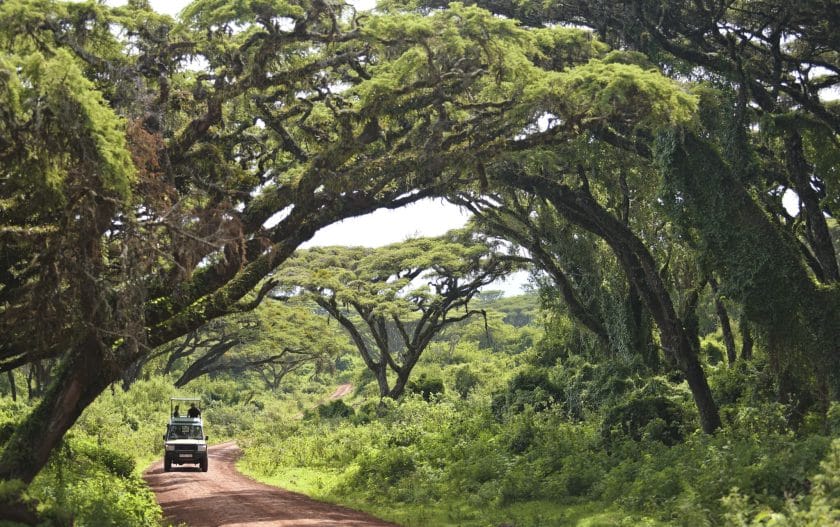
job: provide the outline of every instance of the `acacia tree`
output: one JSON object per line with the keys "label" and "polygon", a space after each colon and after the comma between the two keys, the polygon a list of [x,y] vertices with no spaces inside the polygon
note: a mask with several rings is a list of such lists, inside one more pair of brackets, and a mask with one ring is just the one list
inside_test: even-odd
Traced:
{"label": "acacia tree", "polygon": [[[248,296],[271,271],[323,225],[382,207],[396,207],[443,191],[464,161],[496,149],[522,127],[522,109],[510,101],[515,85],[541,71],[529,58],[540,54],[528,33],[477,9],[458,8],[426,17],[412,14],[371,17],[366,26],[342,15],[342,5],[322,2],[240,2],[233,6],[206,0],[191,4],[180,23],[151,12],[141,0],[113,10],[103,5],[17,0],[0,3],[0,98],[3,102],[0,130],[0,237],[0,298],[0,370],[9,371],[44,358],[59,360],[56,376],[33,412],[25,417],[0,455],[0,477],[30,482],[44,465],[53,447],[99,393],[145,355],[220,316],[253,308],[272,284]],[[26,509],[8,507],[3,515],[36,521]]]}
{"label": "acacia tree", "polygon": [[297,293],[313,300],[340,323],[350,336],[367,367],[375,375],[381,397],[397,398],[402,395],[413,369],[430,342],[448,326],[485,312],[468,307],[470,302],[480,289],[509,274],[519,266],[520,259],[505,253],[502,247],[483,239],[474,239],[472,233],[455,231],[439,238],[420,238],[380,248],[342,247],[315,248],[303,251],[287,262],[279,271],[281,287],[298,288]]}
{"label": "acacia tree", "polygon": [[[667,135],[656,150],[673,219],[682,226],[704,261],[707,274],[718,276],[721,293],[741,305],[748,351],[751,347],[750,327],[768,350],[774,368],[783,375],[796,371],[803,389],[816,388],[824,402],[839,393],[837,333],[840,323],[837,317],[838,251],[829,232],[838,202],[840,105],[825,93],[840,83],[840,51],[837,26],[824,22],[840,16],[837,3],[826,0],[786,3],[756,0],[698,2],[633,0],[624,2],[558,1],[545,3],[478,0],[475,4],[533,27],[559,23],[587,27],[615,47],[640,52],[667,74],[699,83],[698,129]],[[592,135],[647,158],[654,149],[651,133],[638,129],[620,131],[610,124],[595,122],[589,127]],[[793,189],[799,201],[799,214],[792,218],[781,204],[786,189]],[[440,5],[436,0],[421,5]]]}
{"label": "acacia tree", "polygon": [[180,387],[203,375],[222,373],[240,375],[254,373],[263,381],[268,389],[277,390],[286,375],[306,365],[314,365],[317,371],[328,369],[337,356],[352,349],[345,336],[329,323],[325,314],[317,312],[316,306],[299,302],[271,302],[262,304],[249,314],[217,319],[170,346],[165,370],[170,372],[177,363],[181,364],[180,374],[175,381],[175,386]]}
{"label": "acacia tree", "polygon": [[642,335],[648,334],[644,313],[633,308],[641,304],[634,301],[633,289],[626,291],[626,285],[597,242],[597,238],[565,222],[551,206],[539,198],[521,193],[500,191],[485,199],[464,194],[454,199],[470,209],[480,221],[483,229],[517,244],[525,249],[535,269],[545,275],[538,279],[543,294],[545,307],[553,311],[563,309],[594,337],[601,352],[610,355],[620,352],[643,353],[650,348],[651,342]]}

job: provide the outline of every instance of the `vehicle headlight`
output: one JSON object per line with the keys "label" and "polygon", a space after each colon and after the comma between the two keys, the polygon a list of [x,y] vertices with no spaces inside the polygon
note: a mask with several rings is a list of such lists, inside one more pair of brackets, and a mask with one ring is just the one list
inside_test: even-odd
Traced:
{"label": "vehicle headlight", "polygon": [[169,451],[173,451],[175,450],[175,446],[170,444],[166,444],[165,446],[165,450]]}
{"label": "vehicle headlight", "polygon": [[201,444],[197,445],[197,450],[200,451],[206,451],[207,447],[207,445],[205,444]]}

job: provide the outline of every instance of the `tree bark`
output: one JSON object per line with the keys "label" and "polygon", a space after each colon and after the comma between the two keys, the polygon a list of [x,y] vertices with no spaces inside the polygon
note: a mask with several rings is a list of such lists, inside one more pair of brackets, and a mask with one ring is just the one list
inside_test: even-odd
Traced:
{"label": "tree bark", "polygon": [[608,212],[584,189],[576,189],[557,183],[557,179],[537,178],[518,173],[508,174],[504,182],[548,199],[560,213],[570,221],[600,237],[611,247],[629,280],[637,290],[652,316],[659,330],[663,348],[674,357],[677,365],[685,375],[699,414],[701,428],[706,433],[712,433],[721,427],[720,417],[704,372],[696,353],[697,346],[693,346],[677,314],[670,296],[652,256],[638,237],[623,223]]}
{"label": "tree bark", "polygon": [[837,336],[840,332],[840,289],[834,284],[827,286],[817,283],[804,262],[794,239],[774,224],[715,149],[697,136],[686,133],[663,136],[658,153],[666,183],[679,198],[674,209],[680,220],[694,225],[710,262],[731,297],[743,307],[744,316],[760,335],[777,373],[796,375],[803,384],[810,378],[829,383],[834,393],[840,392],[840,349],[837,344]]}
{"label": "tree bark", "polygon": [[214,344],[206,353],[191,363],[174,383],[175,387],[182,387],[191,381],[209,372],[214,370],[214,366],[222,359],[225,353],[240,343],[236,339],[231,339]]}
{"label": "tree bark", "polygon": [[749,361],[752,359],[754,343],[749,323],[742,314],[739,324],[742,336],[741,358],[745,361]]}
{"label": "tree bark", "polygon": [[796,130],[788,133],[785,139],[787,168],[798,195],[802,203],[805,214],[809,241],[822,270],[822,278],[825,283],[835,283],[840,281],[840,273],[834,248],[824,213],[820,203],[819,197],[811,185],[810,168],[804,155],[801,135]]}
{"label": "tree bark", "polygon": [[10,385],[10,392],[12,400],[16,402],[17,400],[17,392],[15,378],[13,370],[8,370],[7,373],[8,381]]}
{"label": "tree bark", "polygon": [[712,277],[709,281],[714,297],[714,301],[716,310],[720,323],[726,349],[729,368],[734,366],[737,360],[737,352],[729,316],[718,290],[718,284]]}
{"label": "tree bark", "polygon": [[105,367],[105,351],[95,334],[91,334],[74,350],[62,364],[58,375],[30,416],[15,431],[0,456],[0,479],[8,481],[17,479],[29,484],[48,461],[51,451],[78,418],[86,407],[93,402],[110,383],[117,379],[117,369]]}

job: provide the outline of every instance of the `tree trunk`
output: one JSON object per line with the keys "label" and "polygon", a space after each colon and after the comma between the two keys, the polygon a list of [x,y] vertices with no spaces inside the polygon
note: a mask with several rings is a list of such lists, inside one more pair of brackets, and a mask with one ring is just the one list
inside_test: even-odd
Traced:
{"label": "tree trunk", "polygon": [[130,365],[124,371],[121,375],[121,382],[123,391],[127,392],[134,383],[139,378],[140,374],[151,356],[144,356],[136,360]]}
{"label": "tree trunk", "polygon": [[709,281],[714,297],[715,308],[719,319],[727,353],[728,364],[730,368],[734,366],[737,360],[737,352],[734,337],[732,330],[729,316],[718,290],[718,285],[715,279],[710,279]]}
{"label": "tree trunk", "polygon": [[7,375],[10,386],[11,397],[13,401],[17,401],[17,393],[14,372],[13,374],[13,370],[8,370]]}
{"label": "tree trunk", "polygon": [[742,316],[739,323],[742,336],[742,343],[741,356],[742,360],[747,361],[752,360],[753,349],[754,343],[749,323],[744,316]]}
{"label": "tree trunk", "polygon": [[7,481],[17,479],[29,484],[48,461],[50,453],[66,432],[76,421],[83,411],[116,377],[115,368],[103,369],[104,353],[98,340],[93,333],[81,343],[62,364],[59,373],[41,401],[15,431],[0,455],[0,479]]}
{"label": "tree trunk", "polygon": [[565,197],[557,203],[571,212],[571,219],[583,212],[584,218],[591,218],[594,234],[600,235],[613,250],[632,284],[640,294],[658,327],[663,346],[676,360],[677,365],[685,375],[699,414],[701,427],[705,433],[712,433],[721,427],[721,421],[703,370],[696,353],[697,347],[692,342],[676,312],[672,300],[650,253],[644,245],[629,228],[614,218],[587,194],[581,192]]}
{"label": "tree trunk", "polygon": [[840,281],[840,271],[838,267],[836,256],[826,220],[819,198],[812,186],[810,176],[811,171],[803,152],[802,138],[798,132],[793,131],[788,133],[785,139],[787,168],[804,209],[809,241],[822,271],[822,281],[826,283],[835,283]]}
{"label": "tree trunk", "polygon": [[743,307],[744,315],[753,329],[759,331],[777,373],[795,375],[804,384],[810,378],[829,383],[835,393],[840,392],[840,351],[837,340],[840,330],[840,289],[815,283],[793,238],[771,221],[715,149],[696,136],[686,133],[682,136],[662,137],[657,158],[661,160],[666,184],[673,194],[675,215],[695,226],[709,261],[714,267],[730,296]]}
{"label": "tree trunk", "polygon": [[376,364],[376,368],[373,370],[377,381],[381,399],[382,398],[387,397],[391,397],[391,390],[389,387],[387,377],[387,367],[384,361],[380,363]]}
{"label": "tree trunk", "polygon": [[647,315],[641,298],[633,283],[628,283],[628,296],[629,322],[631,325],[631,344],[638,350],[642,357],[643,363],[654,371],[658,371],[661,366],[661,361],[657,349],[653,344],[652,340],[650,319]]}
{"label": "tree trunk", "polygon": [[405,390],[409,377],[409,373],[405,373],[405,370],[401,370],[398,375],[394,385],[387,396],[393,399],[397,399],[402,396]]}
{"label": "tree trunk", "polygon": [[651,254],[629,227],[613,216],[598,203],[585,188],[574,190],[565,185],[549,183],[546,179],[529,177],[523,174],[508,175],[507,183],[547,198],[564,217],[583,228],[602,238],[612,249],[632,285],[636,288],[658,327],[663,346],[674,358],[678,366],[685,375],[700,416],[700,425],[705,433],[712,433],[721,427],[721,421],[703,370],[696,353],[697,346],[693,346],[677,314],[670,296]]}
{"label": "tree trunk", "polygon": [[193,380],[212,371],[217,364],[229,350],[236,346],[239,342],[233,338],[213,345],[210,350],[190,364],[175,382],[174,385],[179,388],[184,386]]}

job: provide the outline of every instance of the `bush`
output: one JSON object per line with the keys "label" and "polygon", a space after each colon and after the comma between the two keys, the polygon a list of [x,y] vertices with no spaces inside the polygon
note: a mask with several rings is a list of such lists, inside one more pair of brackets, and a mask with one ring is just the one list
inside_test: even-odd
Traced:
{"label": "bush", "polygon": [[27,492],[42,504],[39,512],[49,525],[121,525],[143,527],[158,527],[161,523],[161,512],[152,492],[134,472],[135,462],[131,456],[104,445],[100,446],[88,438],[74,438],[71,434],[59,449],[54,451],[48,464],[35,479]]}
{"label": "bush", "polygon": [[724,517],[727,524],[745,527],[758,527],[768,525],[780,527],[820,527],[840,524],[840,470],[840,440],[835,440],[821,466],[820,472],[809,479],[812,485],[810,494],[802,497],[788,497],[779,513],[759,504],[736,488],[721,500],[725,512]]}
{"label": "bush", "polygon": [[395,447],[367,453],[361,457],[358,471],[353,478],[356,484],[360,485],[364,488],[386,490],[395,485],[402,479],[414,472],[416,466],[412,455],[407,448]]}
{"label": "bush", "polygon": [[445,392],[443,381],[439,378],[427,377],[425,373],[422,374],[415,380],[410,381],[407,385],[407,389],[409,393],[420,394],[425,401],[430,401],[432,395],[441,395]]}
{"label": "bush", "polygon": [[471,391],[480,384],[480,377],[469,368],[469,366],[464,366],[456,370],[455,377],[455,389],[456,391],[462,399],[466,399]]}
{"label": "bush", "polygon": [[543,368],[530,368],[520,372],[509,381],[507,389],[503,392],[495,393],[491,402],[494,415],[499,419],[503,418],[505,414],[509,412],[520,413],[528,409],[538,412],[548,409],[557,401],[564,400],[563,393],[549,378],[547,370]]}
{"label": "bush", "polygon": [[328,419],[337,418],[343,418],[352,417],[355,413],[353,408],[345,404],[343,400],[337,399],[325,404],[322,404],[317,407],[317,412],[320,417]]}
{"label": "bush", "polygon": [[632,397],[626,402],[612,407],[607,413],[602,423],[601,435],[606,444],[610,444],[615,438],[616,434],[637,441],[644,439],[658,441],[669,446],[679,443],[683,440],[684,413],[681,406],[665,396],[657,395],[638,395]]}
{"label": "bush", "polygon": [[709,338],[704,338],[701,342],[700,347],[702,356],[704,356],[709,364],[714,365],[721,363],[726,355],[726,350],[724,346],[716,340]]}

